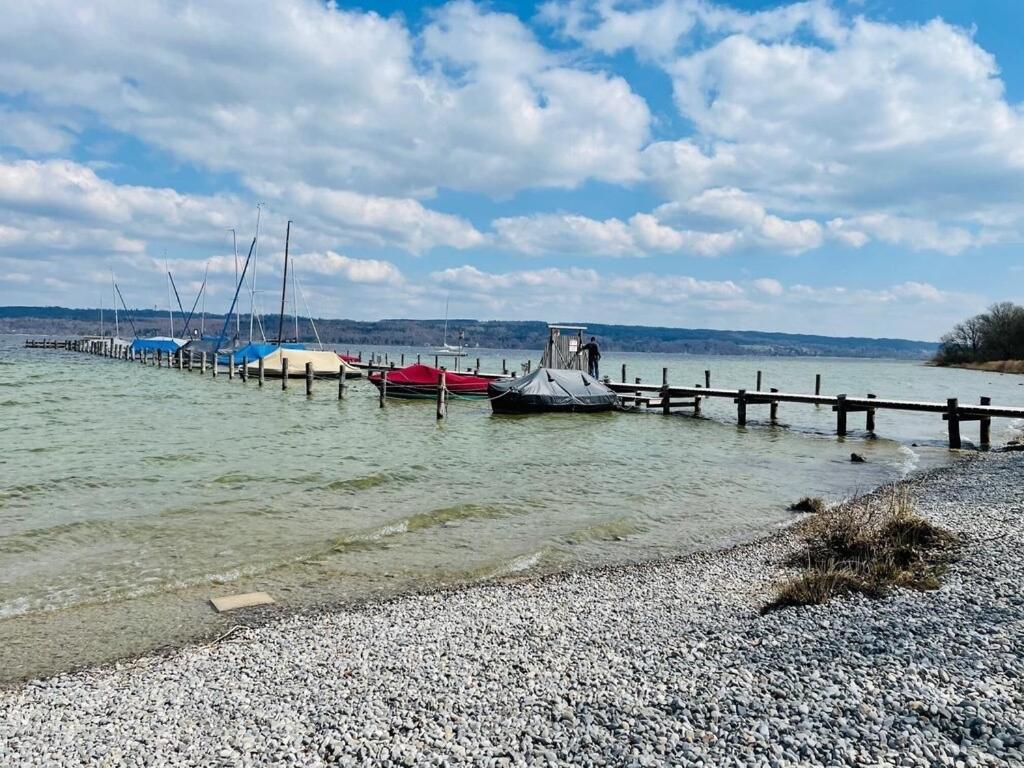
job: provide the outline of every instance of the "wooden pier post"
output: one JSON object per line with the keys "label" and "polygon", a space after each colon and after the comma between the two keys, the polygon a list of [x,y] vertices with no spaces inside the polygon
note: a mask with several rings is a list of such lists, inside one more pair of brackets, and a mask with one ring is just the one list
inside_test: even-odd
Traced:
{"label": "wooden pier post", "polygon": [[247,355],[243,357],[241,362],[240,377],[243,383],[247,383],[248,377],[248,359]]}
{"label": "wooden pier post", "polygon": [[[875,431],[875,414],[876,412],[874,408],[866,408],[866,429],[868,433],[873,434]],[[867,397],[869,399],[876,399],[876,395],[868,392]]]}
{"label": "wooden pier post", "polygon": [[229,380],[233,380],[234,376],[235,366],[235,361],[234,354],[230,353],[228,361],[228,376]]}
{"label": "wooden pier post", "polygon": [[[702,397],[699,395],[694,395],[694,407],[693,414],[695,417],[701,415],[701,409]],[[701,384],[697,384],[695,388],[701,388]]]}
{"label": "wooden pier post", "polygon": [[219,361],[217,352],[215,349],[212,356],[211,367],[211,374],[213,378],[216,378],[218,374]]}
{"label": "wooden pier post", "polygon": [[705,383],[704,387],[707,389],[711,388],[711,370],[705,370],[704,373]]}
{"label": "wooden pier post", "polygon": [[387,375],[388,371],[384,370],[381,373],[381,384],[379,396],[379,408],[385,408],[385,403],[387,391]]}
{"label": "wooden pier post", "polygon": [[621,383],[625,384],[627,380],[627,367],[624,362],[621,367]]}
{"label": "wooden pier post", "polygon": [[345,371],[346,367],[343,362],[339,367],[339,376],[338,399],[342,401],[345,397],[346,381]]}
{"label": "wooden pier post", "polygon": [[184,353],[180,348],[177,352],[177,366],[179,371],[184,371]]}
{"label": "wooden pier post", "polygon": [[435,355],[434,358],[434,366],[435,368],[439,368],[439,356]]}
{"label": "wooden pier post", "polygon": [[[979,420],[979,426],[980,430],[979,441],[981,447],[988,448],[990,445],[990,432],[991,418],[983,416]],[[980,405],[985,406],[991,405],[991,398],[983,395],[980,399]]]}
{"label": "wooden pier post", "polygon": [[662,374],[662,411],[663,415],[670,415],[670,403],[668,377],[668,368],[664,366]]}
{"label": "wooden pier post", "polygon": [[416,361],[417,365],[420,365],[421,363],[421,354],[417,354]]}
{"label": "wooden pier post", "polygon": [[821,374],[819,373],[815,375],[815,390],[814,394],[819,397],[821,390]]}
{"label": "wooden pier post", "polygon": [[837,415],[837,436],[844,437],[847,433],[847,423],[846,394],[839,394],[837,397],[836,411]]}
{"label": "wooden pier post", "polygon": [[480,364],[480,360],[479,356],[476,360],[475,372],[479,374]]}
{"label": "wooden pier post", "polygon": [[405,357],[403,352],[400,357],[400,364],[403,368],[405,366],[404,357]]}
{"label": "wooden pier post", "polygon": [[446,414],[445,396],[446,382],[445,368],[441,367],[438,376],[437,399],[437,407],[436,418],[440,420],[444,419]]}
{"label": "wooden pier post", "polygon": [[306,393],[307,397],[312,395],[314,377],[313,372],[313,366],[311,362],[307,362],[305,365],[305,375]]}
{"label": "wooden pier post", "polygon": [[[770,401],[770,422],[774,424],[777,422],[778,408],[778,401],[774,399]],[[770,388],[770,393],[777,393],[779,389],[775,388]]]}
{"label": "wooden pier post", "polygon": [[762,388],[762,371],[757,369],[756,376],[756,391],[760,392]]}
{"label": "wooden pier post", "polygon": [[[643,395],[642,391],[638,389],[635,393],[634,400],[634,405],[636,408],[640,408],[642,404],[641,399]],[[638,386],[641,384],[641,377],[636,377],[634,380],[634,384]]]}
{"label": "wooden pier post", "polygon": [[261,387],[264,385],[265,377],[265,361],[263,357],[259,357],[258,360],[258,386]]}
{"label": "wooden pier post", "polygon": [[156,367],[161,368],[163,363],[163,359],[162,350],[157,349],[155,355],[156,353]]}
{"label": "wooden pier post", "polygon": [[281,384],[281,389],[285,391],[288,387],[288,358],[282,358],[281,363],[282,367],[281,376],[282,383]]}
{"label": "wooden pier post", "polygon": [[962,448],[960,430],[960,423],[958,409],[958,398],[947,398],[947,417],[949,441],[949,449],[958,449]]}
{"label": "wooden pier post", "polygon": [[743,389],[738,390],[736,401],[737,405],[737,413],[738,425],[742,426],[746,426],[746,390]]}
{"label": "wooden pier post", "polygon": [[502,372],[503,376],[508,374],[507,363],[506,359],[502,359]]}
{"label": "wooden pier post", "polygon": [[190,349],[187,354],[188,354],[187,370],[192,373],[194,369],[194,354]]}
{"label": "wooden pier post", "polygon": [[201,375],[205,376],[207,368],[207,352],[203,351],[201,354],[200,365],[200,371]]}

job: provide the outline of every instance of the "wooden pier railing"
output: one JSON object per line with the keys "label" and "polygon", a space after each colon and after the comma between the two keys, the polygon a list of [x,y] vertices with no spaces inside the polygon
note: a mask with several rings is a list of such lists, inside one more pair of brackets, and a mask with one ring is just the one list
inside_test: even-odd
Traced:
{"label": "wooden pier railing", "polygon": [[[874,433],[876,410],[940,413],[947,424],[950,448],[962,448],[960,425],[966,421],[979,421],[979,445],[986,447],[990,445],[990,425],[993,418],[1024,419],[1024,407],[992,406],[990,397],[982,397],[977,405],[960,403],[957,398],[950,398],[945,403],[879,398],[872,394],[860,398],[841,394],[832,396],[757,390],[711,388],[698,385],[691,387],[667,385],[667,368],[663,373],[663,385],[642,384],[639,378],[632,383],[606,382],[619,396],[622,405],[643,409],[658,409],[667,414],[683,409],[692,409],[693,415],[700,415],[702,400],[709,398],[730,399],[737,407],[737,424],[745,425],[747,421],[747,407],[768,404],[770,422],[778,421],[778,403],[799,403],[830,407],[836,414],[836,434],[844,437],[848,432],[848,416],[852,413],[866,413],[866,431]],[[815,387],[820,390],[820,376]],[[711,379],[706,371],[706,382]]]}

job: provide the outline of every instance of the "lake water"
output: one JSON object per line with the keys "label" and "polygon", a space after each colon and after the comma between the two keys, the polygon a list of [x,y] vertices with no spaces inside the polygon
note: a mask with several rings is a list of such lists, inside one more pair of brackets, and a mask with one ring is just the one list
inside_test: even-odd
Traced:
{"label": "lake water", "polygon": [[[747,428],[737,428],[732,403],[707,401],[703,418],[622,413],[520,417],[492,416],[485,401],[452,401],[447,421],[436,422],[432,402],[392,402],[382,410],[370,383],[353,381],[348,399],[338,402],[336,382],[319,382],[308,400],[299,381],[284,393],[276,381],[266,387],[59,351],[22,349],[23,337],[0,336],[0,682],[182,643],[232,626],[233,616],[214,614],[207,601],[212,596],[264,589],[286,608],[306,608],[504,576],[650,559],[724,546],[765,534],[790,520],[787,504],[807,494],[839,498],[902,476],[912,469],[947,461],[944,423],[937,414],[877,413],[878,439],[866,439],[862,414],[851,415],[851,436],[837,441],[830,409],[781,404],[779,427],[767,425],[767,406],[751,406]],[[764,371],[763,388],[808,392],[821,372],[824,392],[941,401],[953,395],[968,403],[986,394],[997,404],[1024,405],[1024,377],[930,367],[903,361],[706,357],[607,352],[602,371],[618,379],[621,362],[629,374],[657,384],[666,365],[672,383],[696,385],[710,368],[714,386],[754,388],[756,369]],[[480,350],[484,370],[498,370],[503,357],[516,365],[539,352]],[[993,441],[1007,439],[1010,421],[993,422]],[[850,464],[851,449],[866,456],[867,464]],[[973,439],[977,424],[969,423],[963,435]]]}

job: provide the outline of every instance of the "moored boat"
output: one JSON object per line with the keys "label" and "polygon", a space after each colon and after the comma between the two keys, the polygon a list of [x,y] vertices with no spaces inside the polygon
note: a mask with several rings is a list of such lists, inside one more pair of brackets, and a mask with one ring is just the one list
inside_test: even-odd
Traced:
{"label": "moored boat", "polygon": [[596,379],[582,371],[539,368],[532,373],[521,378],[490,381],[488,393],[494,413],[509,414],[519,414],[553,412],[591,412],[608,411],[614,409],[618,401],[616,393]]}
{"label": "moored boat", "polygon": [[[282,378],[284,369],[284,360],[288,361],[288,378],[304,378],[306,363],[312,363],[314,377],[323,378],[338,378],[344,370],[345,378],[357,378],[362,376],[362,372],[344,361],[336,352],[288,348],[275,346],[274,350],[262,357],[264,372],[264,376],[272,378]],[[260,358],[246,362],[249,375],[258,374]],[[236,357],[236,364],[240,362]]]}
{"label": "moored boat", "polygon": [[[384,385],[384,373],[386,373],[386,393],[388,397],[411,399],[436,398],[442,369],[420,364],[414,364],[404,368],[374,372],[369,375],[369,380],[380,390]],[[468,397],[486,397],[488,392],[489,379],[473,375],[445,371],[445,388],[451,394]]]}

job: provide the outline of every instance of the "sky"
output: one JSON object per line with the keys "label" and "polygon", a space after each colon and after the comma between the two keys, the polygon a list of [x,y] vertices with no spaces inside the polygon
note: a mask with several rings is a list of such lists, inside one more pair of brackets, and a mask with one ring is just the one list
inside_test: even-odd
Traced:
{"label": "sky", "polygon": [[129,307],[168,307],[168,267],[188,309],[206,277],[208,310],[226,312],[235,293],[235,245],[244,263],[259,220],[254,293],[242,290],[242,310],[278,308],[287,221],[299,312],[357,319],[442,317],[448,302],[452,317],[613,323],[936,339],[958,320],[1001,300],[1024,302],[1024,53],[1017,38],[1024,25],[1024,4],[1017,0],[734,2],[703,0],[593,0],[322,3],[317,0],[103,0],[55,6],[32,0],[6,0],[0,42],[0,305],[112,306],[114,276]]}

